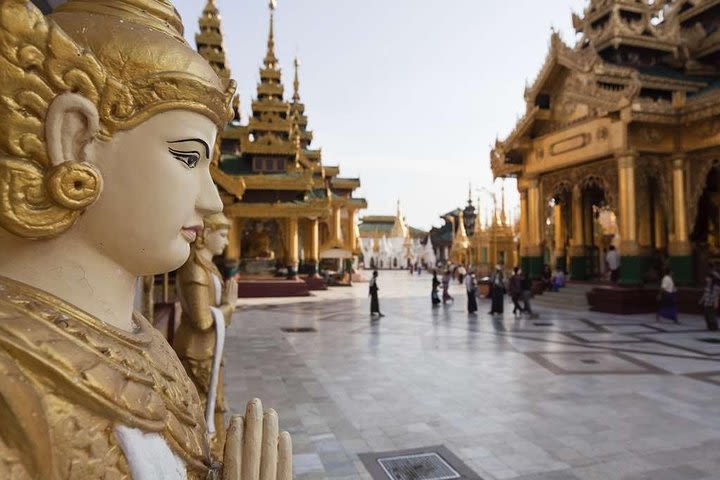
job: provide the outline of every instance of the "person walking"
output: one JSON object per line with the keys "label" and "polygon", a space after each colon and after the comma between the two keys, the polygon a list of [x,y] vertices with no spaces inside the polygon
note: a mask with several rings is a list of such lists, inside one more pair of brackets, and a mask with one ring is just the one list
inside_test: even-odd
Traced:
{"label": "person walking", "polygon": [[451,273],[448,268],[443,276],[442,281],[442,291],[443,289],[442,298],[442,302],[444,305],[448,301],[453,301],[454,303],[454,299],[449,293],[449,287],[451,279]]}
{"label": "person walking", "polygon": [[720,285],[711,272],[709,272],[705,278],[705,287],[699,303],[703,308],[705,320],[708,330],[713,331],[718,330],[718,325],[716,317],[718,306],[718,300],[720,296]]}
{"label": "person walking", "polygon": [[608,267],[610,271],[610,279],[612,283],[617,283],[619,279],[620,271],[620,256],[617,250],[614,245],[610,245],[605,259]]}
{"label": "person walking", "polygon": [[497,314],[501,315],[504,311],[504,295],[505,291],[504,276],[500,265],[496,265],[496,269],[491,278],[491,310],[489,313],[494,315]]}
{"label": "person walking", "polygon": [[462,285],[465,280],[465,279],[467,272],[463,264],[458,267],[457,273],[458,277],[458,283]]}
{"label": "person walking", "polygon": [[520,273],[521,272],[519,267],[514,267],[512,276],[509,281],[509,293],[514,306],[513,310],[513,314],[517,315],[525,310],[518,304],[522,294],[522,277]]}
{"label": "person walking", "polygon": [[528,275],[521,272],[521,296],[523,300],[523,306],[522,311],[527,314],[531,317],[537,316],[533,313],[531,305],[532,291],[532,281]]}
{"label": "person walking", "polygon": [[379,289],[377,282],[378,275],[378,271],[374,269],[372,277],[370,281],[369,291],[369,295],[371,298],[370,308],[370,312],[371,316],[377,315],[380,317],[384,317],[384,314],[380,313],[378,293]]}
{"label": "person walking", "polygon": [[432,284],[431,299],[433,307],[434,307],[441,303],[438,292],[438,288],[441,283],[437,276],[437,272],[433,272]]}
{"label": "person walking", "polygon": [[659,308],[655,318],[659,322],[661,318],[666,318],[678,324],[677,308],[676,289],[672,275],[671,269],[666,267],[661,283],[659,295]]}
{"label": "person walking", "polygon": [[477,284],[474,272],[466,275],[465,281],[467,293],[467,308],[469,314],[475,314],[477,310],[477,298],[476,296]]}

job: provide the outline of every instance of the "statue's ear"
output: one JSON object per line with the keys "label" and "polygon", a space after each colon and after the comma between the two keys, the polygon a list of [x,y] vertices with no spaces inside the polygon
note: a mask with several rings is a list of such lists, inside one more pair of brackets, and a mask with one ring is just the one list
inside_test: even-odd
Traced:
{"label": "statue's ear", "polygon": [[97,107],[88,99],[78,94],[72,93],[65,93],[56,97],[49,106],[46,117],[46,140],[49,158],[53,166],[57,166],[67,162],[74,163],[84,162],[86,148],[99,132],[100,125]]}

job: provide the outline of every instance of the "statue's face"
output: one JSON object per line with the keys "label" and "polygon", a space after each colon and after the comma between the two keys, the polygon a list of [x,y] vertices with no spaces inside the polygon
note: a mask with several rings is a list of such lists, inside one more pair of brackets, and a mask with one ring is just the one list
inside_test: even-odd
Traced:
{"label": "statue's face", "polygon": [[203,229],[203,217],[221,211],[222,204],[209,172],[209,162],[218,129],[211,120],[197,113],[181,110],[173,110],[156,115],[132,129],[115,134],[110,141],[95,141],[86,148],[86,159],[97,167],[103,178],[103,189],[98,200],[79,220],[75,227],[90,247],[97,249],[134,275],[146,275],[170,271],[182,265],[189,255],[190,244]]}
{"label": "statue's face", "polygon": [[228,235],[228,230],[224,229],[219,229],[215,230],[206,230],[204,240],[204,246],[213,256],[222,254],[229,242]]}

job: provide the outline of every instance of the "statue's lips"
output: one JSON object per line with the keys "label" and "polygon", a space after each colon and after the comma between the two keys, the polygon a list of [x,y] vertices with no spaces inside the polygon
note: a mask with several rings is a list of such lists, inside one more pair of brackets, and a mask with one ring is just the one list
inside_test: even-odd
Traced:
{"label": "statue's lips", "polygon": [[193,226],[191,227],[183,227],[181,232],[184,238],[190,243],[194,242],[199,234],[202,230],[203,226]]}

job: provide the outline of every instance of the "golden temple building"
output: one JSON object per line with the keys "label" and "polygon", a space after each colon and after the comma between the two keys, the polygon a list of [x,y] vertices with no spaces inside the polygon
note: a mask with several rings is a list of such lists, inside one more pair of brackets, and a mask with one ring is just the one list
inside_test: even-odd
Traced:
{"label": "golden temple building", "polygon": [[499,213],[497,207],[493,207],[492,220],[484,226],[478,217],[475,223],[475,227],[470,246],[472,264],[482,274],[490,274],[494,269],[495,265],[501,265],[505,270],[509,270],[518,265],[518,252],[515,226],[508,220],[505,205],[504,188]]}
{"label": "golden temple building", "polygon": [[501,208],[498,209],[495,196],[490,220],[484,224],[480,215],[480,202],[478,198],[477,209],[472,203],[470,188],[467,205],[464,209],[456,209],[441,216],[445,223],[442,227],[431,229],[430,236],[439,261],[470,267],[482,274],[487,274],[494,270],[494,266],[499,264],[510,270],[519,260],[516,236],[516,228],[508,221],[505,208],[504,189],[502,197]]}
{"label": "golden temple building", "polygon": [[621,253],[621,283],[634,284],[656,277],[663,263],[671,267],[677,284],[693,284],[709,261],[720,256],[720,176],[718,169],[720,146],[720,37],[715,33],[720,17],[720,2],[715,0],[638,1],[618,0],[591,0],[581,15],[573,15],[573,23],[579,39],[574,46],[565,45],[556,32],[552,34],[549,53],[536,80],[525,89],[526,111],[506,140],[496,142],[490,158],[495,177],[517,177],[521,197],[520,246],[522,266],[533,276],[539,276],[544,262],[554,257],[558,268],[568,268],[573,279],[588,279],[602,274],[605,250],[613,243]]}
{"label": "golden temple building", "polygon": [[[211,168],[212,176],[220,191],[226,216],[231,219],[230,244],[226,252],[226,264],[229,270],[251,275],[271,275],[279,268],[286,268],[291,276],[298,272],[314,274],[324,252],[341,250],[352,256],[359,256],[360,250],[357,235],[357,212],[367,207],[366,200],[353,197],[353,192],[360,187],[360,179],[339,177],[339,167],[322,165],[321,150],[310,148],[314,133],[309,130],[305,107],[300,98],[299,61],[295,58],[292,100],[285,100],[280,66],[275,51],[274,11],[275,3],[271,1],[267,49],[260,72],[256,96],[251,105],[251,115],[246,125],[241,123],[239,96],[234,100],[235,118],[226,126],[217,147],[220,151]],[[200,19],[200,32],[196,37],[197,49],[221,75],[230,75],[225,56],[220,14],[213,0],[209,0]]]}

